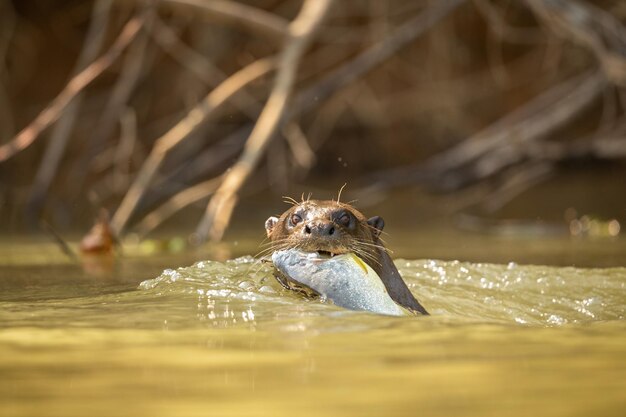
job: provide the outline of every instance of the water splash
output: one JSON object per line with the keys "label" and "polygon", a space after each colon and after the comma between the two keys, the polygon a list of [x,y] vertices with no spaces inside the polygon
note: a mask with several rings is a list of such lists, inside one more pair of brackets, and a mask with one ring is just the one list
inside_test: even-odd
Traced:
{"label": "water splash", "polygon": [[625,315],[626,295],[623,286],[626,276],[626,268],[588,269],[509,264],[507,265],[462,263],[457,261],[447,262],[429,260],[403,262],[401,271],[408,279],[409,285],[414,292],[423,294],[425,303],[439,313],[505,322],[511,321],[522,324],[557,325],[595,321],[623,319]]}
{"label": "water splash", "polygon": [[[420,260],[411,261],[399,260],[397,264],[409,287],[434,317],[449,320],[507,323],[520,325],[560,326],[570,324],[624,319],[626,302],[626,268],[588,269],[517,265],[513,262],[507,265]],[[154,296],[177,295],[194,296],[197,303],[197,320],[221,327],[244,323],[253,325],[259,317],[271,317],[364,314],[344,311],[323,300],[308,300],[281,288],[271,276],[271,267],[249,257],[243,257],[222,263],[210,261],[197,262],[193,266],[164,271],[159,277],[141,283],[139,288]]]}

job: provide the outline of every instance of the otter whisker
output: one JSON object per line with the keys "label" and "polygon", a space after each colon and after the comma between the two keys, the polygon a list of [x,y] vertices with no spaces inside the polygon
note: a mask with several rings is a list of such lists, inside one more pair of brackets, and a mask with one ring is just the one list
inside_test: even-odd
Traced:
{"label": "otter whisker", "polygon": [[273,242],[268,243],[270,244],[266,244],[260,245],[260,249],[259,253],[270,251],[279,246],[280,244],[281,243]]}
{"label": "otter whisker", "polygon": [[366,261],[366,262],[369,261],[380,266],[381,266],[381,264],[378,260],[378,259],[368,252],[360,250],[361,249],[356,249],[354,252],[355,254]]}
{"label": "otter whisker", "polygon": [[262,246],[265,247],[275,245],[280,242],[286,239],[281,239],[281,240],[265,242],[263,242],[258,246]]}
{"label": "otter whisker", "polygon": [[279,250],[286,249],[292,246],[288,239],[282,239],[275,241],[271,241],[265,244],[264,243],[265,248],[261,249],[254,257],[264,256],[268,255],[273,252]]}
{"label": "otter whisker", "polygon": [[275,251],[275,248],[271,247],[272,248],[267,248],[262,250],[258,252],[254,255],[252,256],[256,259],[257,258],[261,258],[266,256],[269,255]]}
{"label": "otter whisker", "polygon": [[291,197],[287,196],[282,196],[283,200],[283,202],[290,204],[294,206],[296,206],[301,203],[298,202],[298,201]]}
{"label": "otter whisker", "polygon": [[378,235],[378,238],[380,238],[380,235],[388,235],[388,233],[383,230],[381,230],[369,224],[366,226],[376,234]]}
{"label": "otter whisker", "polygon": [[357,239],[353,244],[355,245],[359,245],[362,247],[372,248],[381,250],[389,254],[393,252],[384,246],[385,245],[367,242],[361,239]]}
{"label": "otter whisker", "polygon": [[272,244],[274,242],[272,241],[271,241],[269,237],[265,237],[262,241],[258,246],[260,247],[264,247]]}
{"label": "otter whisker", "polygon": [[341,187],[338,192],[337,199],[337,203],[340,203],[340,200],[342,192],[347,185],[347,183],[346,181]]}
{"label": "otter whisker", "polygon": [[371,262],[381,266],[381,264],[379,260],[376,252],[372,252],[372,246],[376,249],[378,248],[374,245],[370,245],[364,243],[366,242],[361,242],[355,241],[351,246],[351,250],[358,255]]}

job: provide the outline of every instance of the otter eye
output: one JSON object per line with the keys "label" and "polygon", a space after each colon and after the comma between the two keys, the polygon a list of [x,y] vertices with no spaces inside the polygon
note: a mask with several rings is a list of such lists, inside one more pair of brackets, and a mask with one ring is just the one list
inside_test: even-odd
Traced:
{"label": "otter eye", "polygon": [[302,217],[301,216],[297,214],[293,214],[290,219],[291,224],[295,226],[296,225],[302,221]]}
{"label": "otter eye", "polygon": [[339,224],[345,226],[349,226],[350,222],[350,217],[347,213],[343,213],[339,218],[337,222]]}

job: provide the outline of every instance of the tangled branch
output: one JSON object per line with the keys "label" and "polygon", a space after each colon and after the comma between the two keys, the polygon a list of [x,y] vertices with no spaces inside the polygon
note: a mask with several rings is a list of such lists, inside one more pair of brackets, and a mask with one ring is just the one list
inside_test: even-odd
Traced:
{"label": "tangled branch", "polygon": [[311,42],[315,33],[319,28],[333,0],[307,0],[302,7],[300,13],[289,26],[289,35],[288,42],[280,58],[279,69],[272,92],[244,148],[242,156],[226,175],[222,183],[209,203],[204,216],[196,231],[197,238],[201,242],[209,237],[213,240],[220,240],[227,226],[237,199],[237,193],[254,169],[277,128],[286,109],[287,103],[295,80],[300,59]]}
{"label": "tangled branch", "polygon": [[9,142],[0,146],[0,162],[4,161],[30,146],[45,129],[57,120],[68,105],[74,98],[78,94],[103,72],[114,63],[119,56],[138,34],[145,21],[145,14],[133,18],[127,23],[115,42],[107,52],[75,76],[49,105],[26,127]]}

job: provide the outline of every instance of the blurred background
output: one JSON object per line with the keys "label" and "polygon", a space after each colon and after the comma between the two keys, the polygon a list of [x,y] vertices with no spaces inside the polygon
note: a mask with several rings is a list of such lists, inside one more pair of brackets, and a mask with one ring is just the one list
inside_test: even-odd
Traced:
{"label": "blurred background", "polygon": [[[290,61],[285,53],[299,41],[290,22],[301,17],[302,0],[221,1],[181,0],[144,1],[0,0],[0,230],[9,235],[54,232],[66,236],[85,234],[102,208],[108,211],[115,234],[142,239],[160,234],[220,240],[225,232],[262,241],[264,219],[287,209],[282,196],[334,199],[345,183],[341,201],[351,201],[368,215],[380,214],[408,248],[422,230],[451,230],[473,234],[599,238],[605,246],[619,238],[625,224],[626,92],[626,5],[623,1],[493,0],[454,1],[364,0],[334,1],[312,29],[300,57]],[[281,74],[294,72],[287,105],[258,149],[249,151],[254,160],[250,172],[241,174],[237,165]],[[432,256],[446,257],[446,243]],[[228,178],[240,181],[234,188],[225,186]]]}

